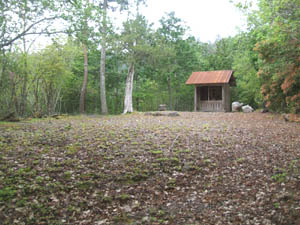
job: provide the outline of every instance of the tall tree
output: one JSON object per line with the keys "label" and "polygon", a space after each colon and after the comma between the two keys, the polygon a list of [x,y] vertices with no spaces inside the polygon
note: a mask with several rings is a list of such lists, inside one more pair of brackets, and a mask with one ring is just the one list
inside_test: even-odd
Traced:
{"label": "tall tree", "polygon": [[83,114],[85,111],[85,99],[87,91],[88,81],[88,66],[89,68],[88,61],[89,45],[91,44],[91,40],[96,38],[96,34],[95,30],[97,27],[97,22],[104,17],[103,13],[99,7],[96,5],[101,3],[96,1],[91,2],[88,0],[70,0],[68,5],[72,7],[68,11],[67,16],[65,17],[70,24],[70,28],[69,31],[70,35],[75,33],[76,39],[80,42],[83,52],[83,78],[82,85],[80,93],[79,108],[80,113]]}
{"label": "tall tree", "polygon": [[182,40],[183,36],[185,33],[186,27],[183,26],[181,19],[180,19],[176,17],[174,12],[172,12],[163,17],[160,19],[160,23],[161,27],[158,29],[158,33],[162,36],[161,37],[163,44],[168,50],[170,54],[165,58],[166,62],[165,63],[166,67],[165,68],[164,74],[167,80],[168,93],[169,99],[169,108],[173,110],[173,99],[172,80],[174,76],[176,68],[177,68],[177,62],[175,50],[175,47],[179,40]]}
{"label": "tall tree", "polygon": [[[26,40],[25,36],[22,36],[23,48],[23,58],[24,56],[23,64],[24,68],[23,69],[23,85],[21,91],[20,115],[24,115],[26,111],[27,105],[27,90],[28,74],[29,70],[28,72],[27,55],[27,51]],[[27,14],[29,13],[29,9],[27,3],[27,1],[25,1],[23,5],[21,2],[20,8],[24,10],[21,10],[21,14],[23,26],[23,32],[24,32],[27,25]]]}
{"label": "tall tree", "polygon": [[88,52],[87,47],[84,43],[82,47],[83,48],[84,60],[84,77],[81,91],[80,98],[80,108],[79,110],[82,115],[85,111],[85,98],[87,89],[88,77]]}
{"label": "tall tree", "polygon": [[127,20],[124,24],[124,29],[121,35],[121,40],[123,47],[125,53],[126,51],[126,56],[128,67],[128,74],[126,80],[125,88],[124,107],[123,114],[133,112],[133,106],[132,95],[133,91],[134,77],[136,70],[137,65],[146,61],[150,53],[151,34],[151,30],[144,16],[138,14],[135,19],[131,19]]}
{"label": "tall tree", "polygon": [[106,98],[105,76],[105,67],[106,53],[106,49],[107,29],[107,12],[108,4],[107,0],[104,0],[103,3],[103,12],[102,27],[101,50],[100,69],[100,91],[101,109],[101,113],[103,114],[107,114],[108,112]]}
{"label": "tall tree", "polygon": [[[106,114],[108,113],[106,97],[106,90],[105,77],[106,57],[107,46],[108,32],[109,32],[108,27],[108,9],[111,8],[112,10],[116,10],[116,7],[109,7],[109,3],[117,3],[119,10],[121,11],[125,9],[128,9],[129,4],[129,0],[103,0],[103,2],[101,5],[102,12],[103,16],[101,23],[101,27],[100,31],[101,35],[101,49],[100,70],[100,94],[101,108],[101,112],[102,114]],[[137,0],[138,2],[142,2],[144,0]]]}
{"label": "tall tree", "polygon": [[86,0],[86,5],[83,11],[84,11],[84,17],[82,23],[83,21],[82,32],[82,41],[81,39],[82,44],[84,59],[84,75],[82,87],[80,95],[80,108],[79,110],[82,115],[85,111],[85,98],[87,89],[88,75],[88,43],[87,45],[88,39],[88,18],[90,15],[90,5],[89,0]]}

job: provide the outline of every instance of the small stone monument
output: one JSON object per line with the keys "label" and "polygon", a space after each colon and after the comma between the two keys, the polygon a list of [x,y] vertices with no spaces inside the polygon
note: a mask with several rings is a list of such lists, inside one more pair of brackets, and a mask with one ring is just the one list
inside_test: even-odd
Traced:
{"label": "small stone monument", "polygon": [[159,111],[166,111],[167,109],[167,108],[166,104],[160,104],[159,107]]}

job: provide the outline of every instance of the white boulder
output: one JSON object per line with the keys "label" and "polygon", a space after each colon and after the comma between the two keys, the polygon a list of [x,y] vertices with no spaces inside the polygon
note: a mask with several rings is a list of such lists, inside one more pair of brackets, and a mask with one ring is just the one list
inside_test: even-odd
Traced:
{"label": "white boulder", "polygon": [[248,113],[253,112],[253,108],[251,106],[247,105],[246,105],[242,107],[242,111],[245,113]]}
{"label": "white boulder", "polygon": [[237,102],[233,102],[232,105],[232,110],[233,112],[237,112],[241,110],[241,108],[243,105],[243,103]]}

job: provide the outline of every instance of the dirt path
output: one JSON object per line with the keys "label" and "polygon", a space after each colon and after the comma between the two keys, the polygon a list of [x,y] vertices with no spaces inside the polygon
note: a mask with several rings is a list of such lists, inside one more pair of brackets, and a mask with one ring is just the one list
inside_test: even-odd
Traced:
{"label": "dirt path", "polygon": [[180,113],[180,117],[154,116],[135,113],[136,114],[119,116],[69,117],[57,120],[53,119],[46,119],[35,122],[15,124],[0,124],[0,221],[5,224],[170,224],[300,224],[300,123],[286,123],[278,115],[254,113],[249,114],[237,113]]}

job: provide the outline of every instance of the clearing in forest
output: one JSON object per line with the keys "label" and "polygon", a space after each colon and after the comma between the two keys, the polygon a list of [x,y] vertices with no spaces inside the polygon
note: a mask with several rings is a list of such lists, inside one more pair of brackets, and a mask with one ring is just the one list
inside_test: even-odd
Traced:
{"label": "clearing in forest", "polygon": [[19,123],[0,123],[0,224],[187,224],[300,224],[300,123],[287,123],[277,115],[253,113],[249,114],[237,113],[181,113],[179,117],[155,116],[147,116],[142,113],[118,116],[94,116],[66,117],[59,119],[48,119]]}

